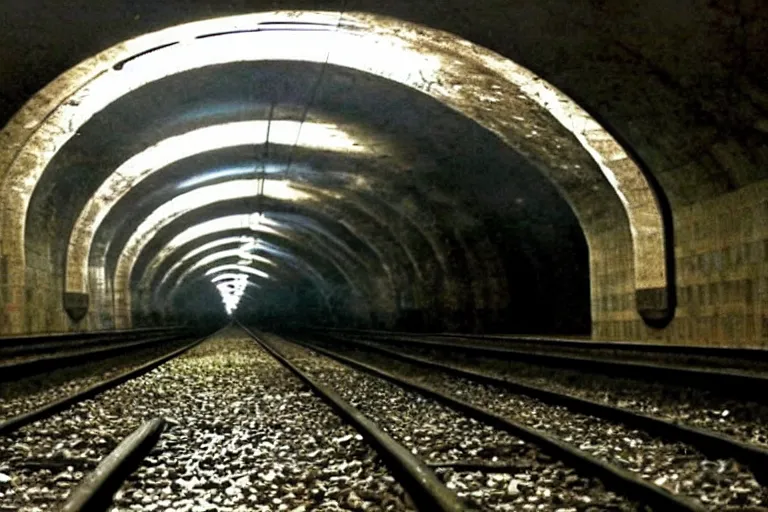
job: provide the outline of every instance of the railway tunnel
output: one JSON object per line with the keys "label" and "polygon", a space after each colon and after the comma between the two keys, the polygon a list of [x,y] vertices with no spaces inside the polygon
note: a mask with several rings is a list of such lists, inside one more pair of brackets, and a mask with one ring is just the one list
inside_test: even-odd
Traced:
{"label": "railway tunnel", "polygon": [[[546,333],[669,343],[761,346],[766,340],[764,9],[759,3],[738,9],[716,5],[622,7],[590,3],[577,10],[554,1],[545,5],[485,6],[478,11],[386,5],[323,5],[323,10],[303,10],[299,4],[214,7],[202,2],[181,13],[173,7],[90,8],[88,3],[5,5],[3,131],[2,333],[8,334],[79,331],[158,325],[227,314],[219,296],[243,287],[237,314],[271,321],[423,331]],[[236,267],[243,262],[260,273],[247,275]]]}
{"label": "railway tunnel", "polygon": [[[422,4],[398,0],[120,2],[4,0],[0,2],[0,308],[0,381],[5,387],[0,451],[18,465],[0,466],[0,488],[15,509],[55,504],[37,470],[57,462],[25,455],[24,428],[63,409],[46,401],[78,389],[90,414],[121,415],[95,397],[98,375],[141,412],[133,420],[164,416],[178,432],[180,410],[153,414],[136,382],[156,378],[175,393],[207,392],[206,372],[237,390],[260,389],[259,407],[272,411],[269,354],[296,358],[299,371],[367,390],[363,397],[341,392],[355,405],[407,399],[335,365],[375,365],[447,390],[461,389],[440,371],[493,386],[510,386],[538,400],[640,425],[653,435],[680,440],[702,451],[702,466],[729,467],[728,485],[710,482],[708,470],[680,472],[682,480],[716,486],[700,492],[673,486],[673,477],[647,461],[632,468],[659,489],[650,490],[618,471],[596,477],[659,511],[767,505],[759,468],[768,459],[763,398],[768,321],[768,9],[759,0],[656,0],[632,4],[599,0],[441,1]],[[491,472],[506,492],[481,490],[474,503],[495,510],[578,510],[592,499],[597,510],[631,510],[603,494],[566,491],[562,507],[506,465],[510,448],[488,431],[482,443],[499,444],[498,454],[478,448],[469,462],[424,459],[450,491],[472,498],[456,475]],[[412,487],[406,475],[401,490],[360,490],[333,497],[347,509],[460,510],[446,495]],[[527,428],[584,421],[526,402],[533,416],[493,426],[536,445]],[[242,426],[240,415],[226,411],[216,421],[185,408],[196,428],[209,432],[211,422]],[[266,510],[312,510],[322,502],[253,500]],[[275,383],[285,400],[298,395],[309,410],[321,410],[298,384]],[[362,407],[390,435],[412,452],[403,428]],[[508,408],[479,390],[461,392],[509,419]],[[271,433],[279,438],[295,418],[278,407]],[[574,441],[584,453],[606,432],[591,425],[590,438]],[[549,447],[567,463],[590,468],[588,459]],[[362,505],[366,494],[390,496],[398,505]],[[129,421],[106,437],[110,447],[137,425]],[[677,456],[645,439],[631,444],[653,446],[651,459]],[[594,406],[605,400],[651,419]],[[268,459],[252,479],[277,471]],[[145,440],[159,435],[159,423],[144,427]],[[706,430],[703,434],[667,425],[670,421]],[[216,332],[196,349],[184,343]],[[547,463],[532,453],[535,476]],[[245,375],[246,362],[267,368]],[[328,361],[308,364],[307,352]]]}

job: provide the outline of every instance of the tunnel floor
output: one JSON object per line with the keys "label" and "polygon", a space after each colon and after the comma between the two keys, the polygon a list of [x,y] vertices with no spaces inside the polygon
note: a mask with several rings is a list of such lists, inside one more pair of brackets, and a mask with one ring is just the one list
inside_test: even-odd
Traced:
{"label": "tunnel floor", "polygon": [[[153,370],[0,437],[0,510],[57,510],[90,480],[95,470],[122,441],[145,422],[160,417],[166,424],[157,444],[118,485],[110,510],[240,511],[379,510],[427,510],[417,490],[365,429],[353,425],[334,400],[318,394],[314,383],[331,390],[435,477],[436,484],[463,510],[623,511],[638,510],[758,510],[768,504],[764,465],[736,450],[723,454],[714,444],[668,431],[664,433],[597,412],[580,411],[576,400],[567,407],[533,391],[542,389],[691,427],[768,454],[768,408],[759,402],[720,395],[711,390],[658,382],[646,382],[466,353],[416,344],[398,349],[399,360],[381,339],[341,333],[267,334],[230,326]],[[0,431],[13,418],[149,361],[160,352],[178,350],[186,341],[176,340],[157,347],[4,383]],[[528,392],[480,380],[481,374],[531,387]],[[289,370],[271,351],[291,362],[297,370]],[[599,474],[595,461],[614,472]],[[419,359],[434,366],[426,370]]]}

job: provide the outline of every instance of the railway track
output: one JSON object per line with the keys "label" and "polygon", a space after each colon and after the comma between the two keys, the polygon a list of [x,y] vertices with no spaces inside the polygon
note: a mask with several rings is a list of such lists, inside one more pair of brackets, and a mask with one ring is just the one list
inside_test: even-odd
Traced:
{"label": "railway track", "polygon": [[64,350],[74,350],[90,346],[107,345],[113,342],[129,341],[154,336],[159,336],[187,331],[187,327],[177,326],[171,327],[142,328],[127,330],[96,331],[16,336],[0,337],[0,359],[6,359],[43,353],[49,353]]}
{"label": "railway track", "polygon": [[[36,492],[52,494],[57,487],[66,487],[98,462],[91,457],[73,457],[70,450],[54,450],[45,457],[34,457],[36,447],[27,443],[36,437],[50,448],[65,445],[69,437],[82,436],[73,422],[63,431],[50,430],[45,423],[55,422],[60,415],[72,414],[73,410],[123,384],[140,377],[185,353],[206,339],[202,338],[185,344],[149,361],[143,361],[138,365],[71,393],[61,395],[36,407],[20,410],[0,422],[0,489],[3,499],[0,503],[0,510],[36,510],[54,507],[58,499],[42,499],[26,496],[20,500],[16,490],[18,483],[24,479],[23,473],[33,473],[51,476],[55,470],[60,472],[49,483],[50,487],[33,487],[33,496]],[[103,500],[102,490],[97,493],[93,487],[92,497]],[[90,505],[83,507],[77,506],[68,510],[93,510]],[[114,440],[101,438],[99,444],[108,444]],[[155,433],[159,432],[159,424],[155,423],[152,428]],[[84,435],[96,435],[94,431]],[[56,481],[59,477],[64,479]]]}
{"label": "railway track", "polygon": [[654,381],[680,386],[693,387],[724,396],[764,403],[768,403],[768,395],[764,391],[768,386],[768,373],[762,371],[687,365],[608,358],[601,356],[576,355],[557,352],[548,353],[537,350],[525,350],[494,345],[490,343],[469,343],[465,341],[457,341],[450,337],[437,340],[430,337],[396,335],[386,336],[378,334],[374,336],[342,335],[342,339],[362,340],[366,339],[400,347],[417,347],[459,352],[474,357],[488,357],[560,369],[571,369],[614,377],[644,379],[653,374]]}
{"label": "railway track", "polygon": [[757,348],[740,348],[712,346],[675,345],[618,341],[600,341],[542,336],[529,336],[494,334],[452,333],[428,333],[420,334],[401,332],[349,329],[324,329],[316,332],[331,333],[341,336],[364,337],[370,339],[386,340],[394,337],[407,339],[445,342],[456,341],[468,344],[541,352],[565,354],[577,354],[608,358],[657,361],[664,360],[673,363],[718,367],[752,369],[765,367],[768,362],[768,351]]}
{"label": "railway track", "polygon": [[716,457],[733,458],[750,467],[758,480],[768,484],[768,446],[748,442],[713,431],[689,426],[676,422],[609,404],[540,386],[536,386],[493,371],[481,371],[473,368],[465,362],[461,364],[440,361],[440,356],[433,353],[431,358],[409,354],[384,347],[376,344],[350,340],[344,342],[363,351],[372,351],[394,360],[402,361],[418,367],[432,369],[479,383],[502,388],[511,392],[532,398],[547,404],[566,407],[578,413],[590,415],[606,420],[622,423],[668,440],[691,445],[709,456]]}
{"label": "railway track", "polygon": [[[471,510],[439,481],[430,469],[323,385],[293,369],[298,379],[279,367],[288,361],[275,359],[248,338],[229,354],[228,340],[203,344],[143,377],[130,379],[91,400],[86,400],[31,428],[13,432],[0,449],[0,475],[14,464],[22,469],[10,477],[16,488],[27,492],[11,507],[29,511],[43,504],[47,507],[63,502],[62,510],[106,510],[110,503],[104,496],[115,491],[152,444],[151,436],[140,433],[151,425],[132,430],[145,417],[167,417],[168,427],[160,451],[144,459],[144,465],[117,495],[117,506],[132,508],[144,506],[149,510],[176,508],[192,501],[198,509],[210,510],[248,499],[249,510],[284,510],[283,504],[292,500],[301,504],[290,509],[304,510],[313,503],[342,503],[354,509],[371,502],[380,502],[382,510],[425,510],[448,511]],[[298,430],[303,434],[292,447],[308,459],[301,464],[279,463],[294,456],[287,444]],[[330,411],[324,400],[365,434],[361,436]],[[374,446],[398,477],[392,477],[363,439]],[[244,414],[252,404],[269,409],[272,414]],[[226,385],[211,393],[212,379],[225,379]],[[308,408],[315,413],[298,421],[292,416]],[[111,453],[105,451],[132,431],[132,435]],[[297,478],[291,472],[302,465],[306,472]],[[189,498],[196,489],[210,497]],[[310,396],[305,385],[321,395],[323,399]],[[67,469],[50,477],[57,464]],[[274,386],[265,386],[261,378],[272,378]],[[242,458],[253,461],[256,468],[244,466]],[[97,468],[93,453],[101,454],[101,463]],[[397,481],[409,490],[407,499]],[[59,460],[62,451],[68,454],[66,461]],[[160,473],[153,462],[165,466]],[[25,475],[24,466],[35,468]],[[28,485],[17,485],[26,477]],[[271,439],[262,439],[267,430]],[[40,488],[49,492],[40,497]],[[159,432],[156,421],[152,433]]]}
{"label": "railway track", "polygon": [[[701,389],[656,381],[656,374],[652,369],[641,378],[622,375],[604,375],[577,368],[560,368],[510,359],[504,351],[490,351],[436,346],[432,341],[421,343],[417,341],[382,343],[380,338],[376,338],[375,346],[393,349],[402,354],[443,363],[466,370],[483,372],[530,387],[567,395],[608,406],[616,407],[644,416],[649,416],[734,439],[739,442],[768,448],[768,406],[762,401],[756,402],[746,397],[725,395],[718,390]],[[362,338],[334,335],[332,337],[336,342],[373,342]],[[716,441],[711,444],[713,449],[723,444]],[[763,388],[757,388],[752,392],[759,395]]]}
{"label": "railway track", "polygon": [[180,340],[188,336],[188,331],[182,329],[157,333],[152,332],[140,335],[121,336],[107,340],[100,338],[86,340],[82,342],[64,343],[58,341],[54,343],[41,343],[34,346],[21,346],[6,347],[5,351],[0,351],[0,382],[8,382],[59,369],[79,365],[83,363],[100,360],[153,346],[160,346]]}
{"label": "railway track", "polygon": [[[338,341],[334,352],[312,344],[315,349],[346,363],[460,407],[481,403],[489,414],[497,413],[521,427],[533,428],[561,438],[601,459],[625,468],[679,495],[702,501],[702,505],[719,511],[721,507],[749,505],[762,506],[768,503],[768,495],[754,476],[765,477],[766,451],[764,447],[752,445],[710,432],[689,428],[666,421],[512,381],[487,374],[408,355],[381,347],[358,343],[344,347],[345,355],[338,354]],[[709,459],[693,447],[699,448],[716,458]],[[736,464],[736,458],[746,465]],[[751,466],[753,475],[745,465]]]}
{"label": "railway track", "polygon": [[[43,373],[31,371],[27,374],[17,374],[15,380],[1,379],[0,386],[0,433],[5,432],[13,425],[19,423],[15,417],[36,416],[35,411],[44,411],[54,404],[67,403],[74,397],[93,388],[97,389],[107,382],[144,365],[148,365],[170,353],[190,345],[190,337],[176,336],[158,341],[150,332],[150,339],[129,343],[124,352],[82,360],[78,365],[65,357],[68,363],[61,367],[54,367]],[[43,357],[48,365],[50,355]],[[31,363],[28,359],[24,366]],[[124,347],[123,342],[117,344]]]}
{"label": "railway track", "polygon": [[[343,356],[314,346],[302,348],[278,339],[272,339],[284,353],[290,353],[296,364],[328,382],[338,383],[340,392],[363,409],[414,451],[428,455],[431,467],[448,469],[451,473],[447,477],[449,485],[464,485],[465,495],[478,500],[477,507],[490,510],[515,510],[522,506],[532,504],[540,510],[579,510],[586,504],[594,502],[595,510],[634,510],[638,506],[628,499],[640,501],[659,510],[706,510],[693,501],[677,496],[615,467],[588,456],[551,437],[511,422],[499,415],[405,380]],[[423,415],[440,417],[441,421],[426,432],[418,418]],[[485,478],[473,472],[460,472],[467,459],[475,459],[467,465],[471,469],[484,468]],[[496,488],[497,482],[505,482],[506,493]],[[605,489],[595,476],[599,476],[609,488]],[[491,465],[482,464],[490,459]]]}
{"label": "railway track", "polygon": [[[559,510],[563,511],[612,510],[750,510],[742,507],[765,505],[766,493],[749,472],[730,459],[710,459],[679,443],[666,443],[619,424],[627,418],[613,418],[617,426],[561,406],[554,398],[521,396],[521,389],[503,386],[500,378],[486,375],[484,380],[466,369],[403,354],[359,343],[347,345],[345,355],[332,351],[320,340],[298,344],[273,335],[228,329],[106,386],[0,437],[0,490],[18,511],[59,506],[64,510],[108,510],[113,499],[117,510],[413,510]],[[659,461],[647,456],[622,462],[633,453],[664,455]],[[686,484],[695,469],[704,480]],[[612,451],[625,444],[635,450]]]}
{"label": "railway track", "polygon": [[245,330],[263,348],[308,386],[320,397],[327,402],[343,417],[358,430],[361,434],[375,449],[408,491],[412,501],[418,510],[451,511],[459,512],[473,508],[461,500],[451,491],[440,482],[424,461],[417,457],[378,426],[355,407],[345,400],[331,387],[322,383],[290,361],[279,349],[252,332]]}

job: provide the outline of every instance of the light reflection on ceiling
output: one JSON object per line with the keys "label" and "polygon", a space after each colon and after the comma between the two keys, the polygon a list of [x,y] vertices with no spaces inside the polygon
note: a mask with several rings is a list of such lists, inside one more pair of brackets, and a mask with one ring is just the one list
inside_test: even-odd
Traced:
{"label": "light reflection on ceiling", "polygon": [[[239,247],[238,249],[235,249],[222,251],[212,254],[201,259],[191,266],[185,272],[185,274],[190,274],[201,268],[221,260],[240,256],[242,251]],[[277,266],[274,262],[268,259],[253,255],[251,261],[258,262],[270,266]],[[164,282],[159,285],[164,287]]]}
{"label": "light reflection on ceiling", "polygon": [[202,184],[227,178],[241,177],[256,174],[258,171],[255,165],[248,165],[250,166],[232,167],[207,172],[180,182],[176,186],[177,191],[198,186]]}
{"label": "light reflection on ceiling", "polygon": [[270,275],[268,273],[252,268],[252,267],[234,264],[228,264],[215,267],[209,270],[204,274],[207,276],[213,276],[220,273],[230,271],[234,271],[255,276],[264,279],[270,279]]}
{"label": "light reflection on ceiling", "polygon": [[[82,210],[70,236],[67,259],[67,290],[71,292],[81,292],[87,289],[87,267],[89,254],[95,235],[103,221],[118,202],[126,196],[131,189],[152,175],[183,159],[220,149],[251,145],[262,145],[267,142],[336,152],[359,153],[367,151],[365,146],[334,124],[283,120],[269,121],[260,120],[233,122],[201,128],[179,135],[167,138],[135,155],[121,165],[104,181]],[[255,160],[252,167],[237,167],[218,170],[192,178],[179,184],[178,189],[189,188],[215,179],[261,173],[276,174],[285,169],[285,165],[280,166]]]}
{"label": "light reflection on ceiling", "polygon": [[[124,287],[129,290],[129,280],[134,265],[144,247],[157,233],[182,215],[208,205],[223,201],[253,197],[257,194],[259,180],[236,180],[200,188],[174,198],[152,212],[132,234],[118,260],[115,272],[115,288]],[[289,181],[263,180],[263,193],[265,197],[281,200],[296,201],[311,199],[312,195],[294,189]],[[247,226],[254,229],[250,215]],[[254,226],[258,230],[270,227],[259,225]],[[128,293],[123,300],[129,302]]]}
{"label": "light reflection on ceiling", "polygon": [[178,270],[183,264],[199,255],[219,247],[236,243],[244,244],[255,240],[253,237],[243,236],[237,236],[235,237],[225,237],[202,245],[197,247],[185,255],[168,270],[168,272],[161,282],[164,282],[168,274],[172,274]]}
{"label": "light reflection on ceiling", "polygon": [[165,259],[180,248],[197,239],[217,233],[242,229],[249,229],[255,233],[264,233],[287,239],[293,238],[285,231],[275,227],[275,223],[267,219],[270,224],[260,223],[256,230],[252,229],[251,220],[252,214],[237,214],[210,220],[189,228],[177,235],[157,253],[153,257],[142,277],[140,286],[145,287],[152,282],[160,266]]}

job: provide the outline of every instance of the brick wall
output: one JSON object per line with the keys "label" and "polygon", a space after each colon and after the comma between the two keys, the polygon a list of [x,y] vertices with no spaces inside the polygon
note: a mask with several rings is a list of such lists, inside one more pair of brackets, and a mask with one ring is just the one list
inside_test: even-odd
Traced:
{"label": "brick wall", "polygon": [[675,210],[675,224],[678,307],[674,321],[663,331],[646,327],[636,311],[631,279],[632,259],[617,233],[606,232],[601,238],[592,261],[593,338],[631,340],[719,346],[768,347],[768,182],[760,182],[710,200]]}

